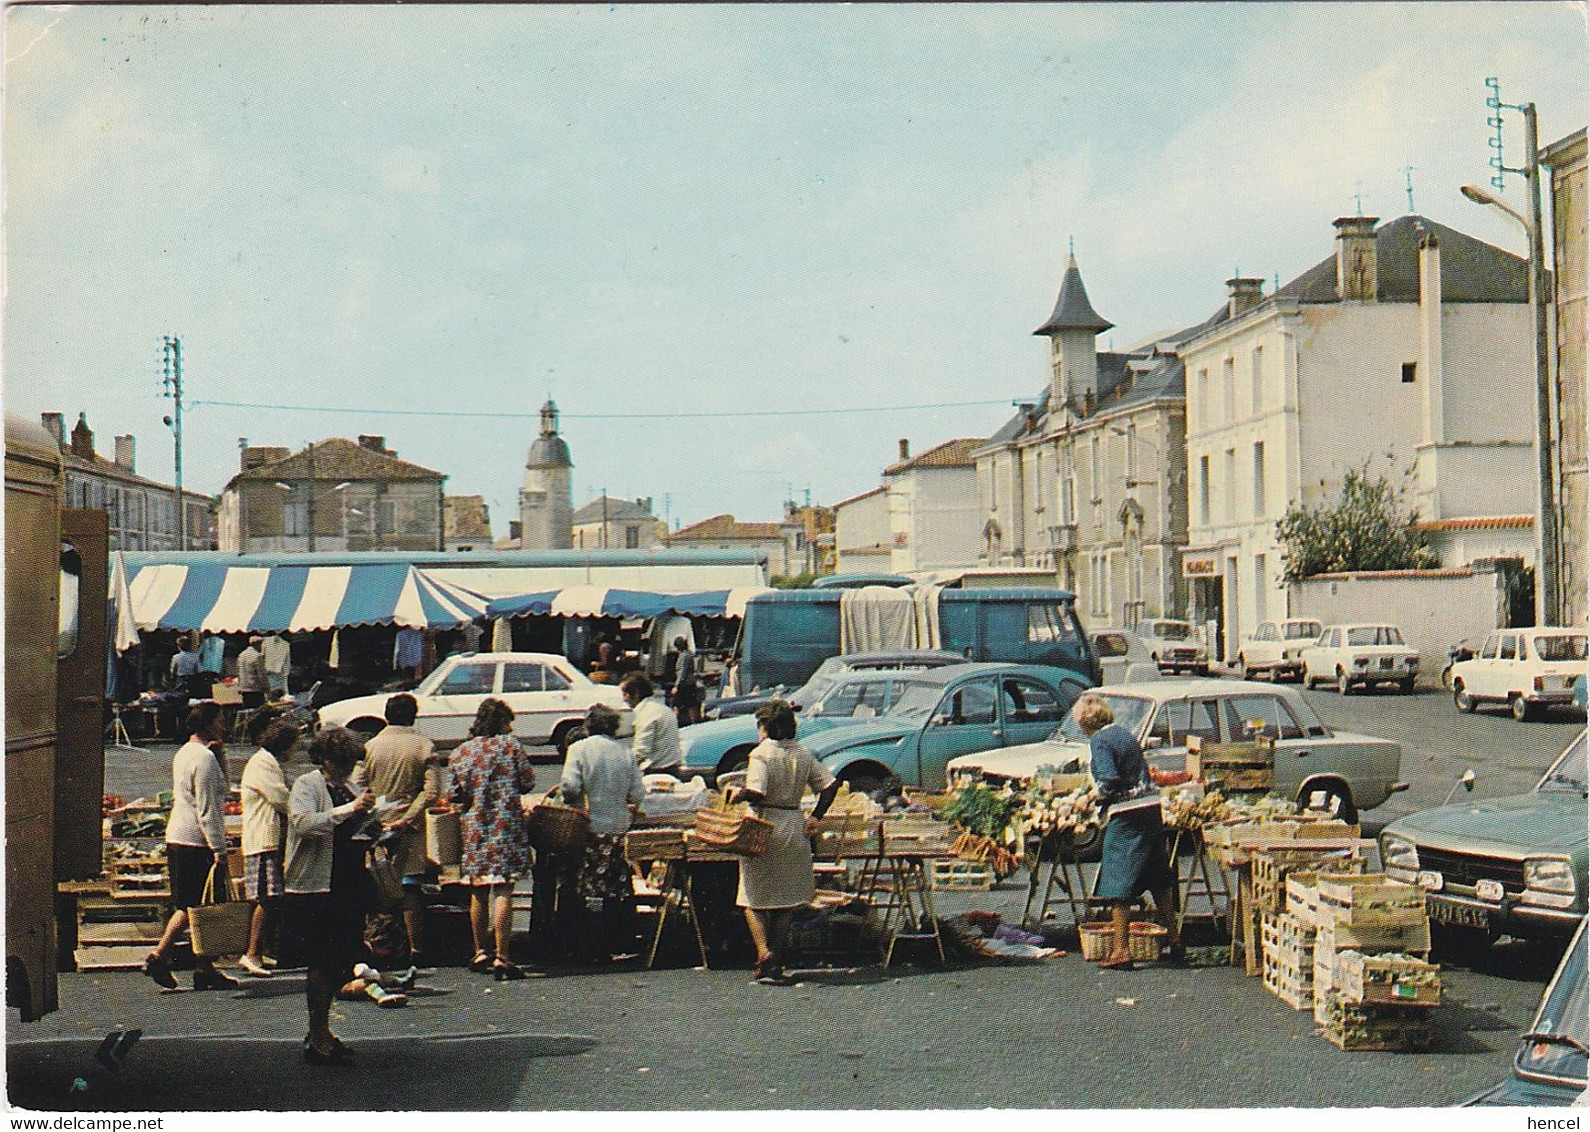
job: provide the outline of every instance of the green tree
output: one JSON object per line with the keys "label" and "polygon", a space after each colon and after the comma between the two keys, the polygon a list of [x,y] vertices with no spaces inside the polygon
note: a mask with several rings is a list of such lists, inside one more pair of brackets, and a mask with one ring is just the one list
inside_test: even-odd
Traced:
{"label": "green tree", "polygon": [[1289,584],[1320,573],[1430,568],[1439,563],[1425,536],[1415,529],[1417,511],[1405,507],[1406,488],[1395,486],[1382,475],[1371,480],[1366,466],[1346,472],[1339,500],[1333,505],[1310,508],[1294,502],[1277,524],[1277,536],[1283,549],[1285,568],[1282,581]]}

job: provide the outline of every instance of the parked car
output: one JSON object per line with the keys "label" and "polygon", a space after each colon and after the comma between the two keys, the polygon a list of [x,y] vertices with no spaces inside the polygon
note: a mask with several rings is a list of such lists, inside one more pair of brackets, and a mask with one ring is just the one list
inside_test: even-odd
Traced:
{"label": "parked car", "polygon": [[714,719],[753,714],[760,705],[777,696],[784,695],[798,710],[817,701],[837,677],[847,672],[885,670],[895,671],[927,669],[967,661],[963,654],[948,650],[893,650],[848,654],[827,658],[807,682],[792,691],[781,684],[766,691],[709,701],[702,712],[705,718]]}
{"label": "parked car", "polygon": [[1152,658],[1164,673],[1193,673],[1200,676],[1207,675],[1209,668],[1209,651],[1190,622],[1174,619],[1156,618],[1142,621],[1135,630],[1148,646]]}
{"label": "parked car", "polygon": [[1573,705],[1573,680],[1585,671],[1587,638],[1584,630],[1561,628],[1500,629],[1489,634],[1476,656],[1452,666],[1452,688],[1455,706],[1462,712],[1473,712],[1482,703],[1506,703],[1515,719],[1523,722],[1544,707]]}
{"label": "parked car", "polygon": [[1144,640],[1128,629],[1117,627],[1102,627],[1091,630],[1088,634],[1101,667],[1102,676],[1101,683],[1108,685],[1152,679],[1159,675],[1158,665]]}
{"label": "parked car", "polygon": [[1446,664],[1441,673],[1441,682],[1444,689],[1449,692],[1452,690],[1452,669],[1457,663],[1470,659],[1475,656],[1478,650],[1473,640],[1469,638],[1464,638],[1448,646]]}
{"label": "parked car", "polygon": [[1241,639],[1237,660],[1243,679],[1253,679],[1256,674],[1268,672],[1274,680],[1303,677],[1302,650],[1317,641],[1324,629],[1319,621],[1304,618],[1260,622],[1251,636]]}
{"label": "parked car", "polygon": [[[797,737],[803,740],[820,731],[885,714],[898,698],[907,676],[925,670],[896,670],[866,670],[815,677],[789,698],[797,710]],[[746,767],[750,751],[759,743],[758,726],[752,715],[738,715],[688,726],[680,730],[681,761],[687,773],[718,777]]]}
{"label": "parked car", "polygon": [[1529,793],[1478,801],[1470,800],[1415,812],[1388,824],[1380,836],[1382,862],[1389,876],[1424,887],[1438,947],[1453,954],[1474,953],[1504,932],[1516,936],[1562,936],[1572,931],[1587,911],[1587,800],[1586,735],[1582,730]]}
{"label": "parked car", "polygon": [[1419,652],[1407,644],[1399,628],[1395,625],[1363,623],[1331,626],[1323,630],[1316,643],[1301,650],[1304,687],[1313,688],[1319,683],[1334,683],[1340,695],[1349,695],[1356,686],[1372,691],[1377,684],[1393,683],[1403,692],[1411,692],[1418,676]]}
{"label": "parked car", "polygon": [[856,790],[871,792],[894,782],[936,790],[944,788],[946,763],[957,756],[1003,746],[1031,742],[1052,731],[1088,684],[1072,670],[1036,665],[978,662],[903,675],[900,695],[888,712],[870,721],[831,728],[815,735],[805,744],[828,769]]}
{"label": "parked car", "polygon": [[1590,1043],[1590,980],[1587,976],[1590,939],[1584,918],[1544,993],[1532,1024],[1520,1040],[1508,1078],[1464,1102],[1462,1106],[1565,1106],[1583,1103],[1587,1081],[1587,1047]]}
{"label": "parked car", "polygon": [[[529,745],[554,744],[562,754],[569,729],[581,723],[586,709],[599,702],[619,710],[627,728],[631,717],[617,686],[595,684],[563,657],[554,654],[505,652],[454,655],[447,658],[412,691],[419,706],[415,728],[445,749],[466,740],[480,702],[491,695],[503,700],[515,711],[514,734]],[[319,710],[320,724],[345,726],[369,735],[384,729],[386,694],[344,700]]]}
{"label": "parked car", "polygon": [[[1332,812],[1346,821],[1356,821],[1358,809],[1372,809],[1409,784],[1399,781],[1401,748],[1395,741],[1328,729],[1296,689],[1255,682],[1185,679],[1113,686],[1099,691],[1119,723],[1135,734],[1151,764],[1162,770],[1185,770],[1189,734],[1208,742],[1237,742],[1255,732],[1251,725],[1263,721],[1258,731],[1276,740],[1273,792],[1314,808]],[[1023,781],[1046,765],[1060,772],[1087,771],[1090,761],[1089,742],[1071,715],[1044,740],[955,759],[948,765],[951,774],[972,773],[992,782]]]}

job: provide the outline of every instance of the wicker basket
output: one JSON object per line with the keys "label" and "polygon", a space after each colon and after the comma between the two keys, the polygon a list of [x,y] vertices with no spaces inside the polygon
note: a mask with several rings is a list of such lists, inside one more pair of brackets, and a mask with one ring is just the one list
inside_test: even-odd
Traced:
{"label": "wicker basket", "polygon": [[530,811],[526,824],[527,836],[532,846],[539,851],[551,853],[566,853],[581,849],[591,840],[591,825],[589,815],[586,811],[549,802],[541,802]]}
{"label": "wicker basket", "polygon": [[1078,924],[1081,950],[1083,959],[1089,961],[1099,961],[1108,957],[1113,947],[1113,926],[1108,920]]}
{"label": "wicker basket", "polygon": [[709,849],[749,857],[759,856],[767,849],[773,825],[744,811],[713,808],[703,808],[696,811],[694,827],[695,840]]}
{"label": "wicker basket", "polygon": [[1133,921],[1129,927],[1129,952],[1132,959],[1137,962],[1154,962],[1159,959],[1168,933],[1166,928],[1160,924],[1143,921]]}

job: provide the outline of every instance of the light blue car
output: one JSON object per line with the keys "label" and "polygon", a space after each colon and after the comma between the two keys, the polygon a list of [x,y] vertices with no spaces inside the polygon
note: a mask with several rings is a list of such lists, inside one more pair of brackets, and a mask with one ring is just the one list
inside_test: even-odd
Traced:
{"label": "light blue car", "polygon": [[[920,674],[915,672],[864,670],[812,680],[786,698],[797,708],[797,737],[805,742],[821,731],[880,715],[894,704],[908,678]],[[680,729],[681,760],[686,773],[711,777],[742,769],[759,740],[758,727],[753,715],[737,715],[692,725]]]}
{"label": "light blue car", "polygon": [[1002,663],[972,663],[915,673],[901,678],[902,690],[888,713],[866,722],[831,727],[803,738],[807,747],[837,777],[846,780],[854,791],[871,792],[897,779],[900,784],[941,791],[946,783],[945,765],[956,756],[1038,741],[1053,732],[1078,697],[1090,686],[1073,671],[1053,667]]}

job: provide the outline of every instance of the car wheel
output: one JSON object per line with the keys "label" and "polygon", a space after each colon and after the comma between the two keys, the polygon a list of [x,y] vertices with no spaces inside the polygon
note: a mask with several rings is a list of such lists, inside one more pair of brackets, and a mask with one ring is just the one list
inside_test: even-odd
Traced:
{"label": "car wheel", "polygon": [[1339,694],[1346,697],[1352,693],[1352,682],[1349,676],[1345,670],[1338,669],[1336,676],[1336,687]]}
{"label": "car wheel", "polygon": [[346,726],[347,729],[354,732],[366,740],[381,732],[387,725],[386,720],[373,717],[361,717],[350,721]]}
{"label": "car wheel", "polygon": [[1467,692],[1465,686],[1461,680],[1455,680],[1453,684],[1453,700],[1458,711],[1465,713],[1473,713],[1476,709],[1477,703]]}
{"label": "car wheel", "polygon": [[748,746],[735,747],[726,752],[716,768],[715,775],[720,776],[744,770],[748,767],[749,755],[753,748]]}
{"label": "car wheel", "polygon": [[569,721],[565,721],[556,725],[551,738],[551,743],[556,748],[559,758],[566,758],[569,744],[569,734],[577,724]]}
{"label": "car wheel", "polygon": [[1533,707],[1522,695],[1513,695],[1509,701],[1509,707],[1513,718],[1519,722],[1525,722],[1532,718],[1534,713]]}
{"label": "car wheel", "polygon": [[1466,967],[1477,968],[1485,966],[1491,947],[1497,935],[1485,929],[1431,923],[1431,941],[1434,957]]}
{"label": "car wheel", "polygon": [[1398,681],[1398,687],[1401,693],[1408,694],[1413,692],[1415,681],[1413,677],[1407,677]]}
{"label": "car wheel", "polygon": [[866,764],[846,768],[836,777],[847,783],[851,792],[872,795],[888,787],[898,790],[900,783],[898,776],[890,774],[876,766]]}
{"label": "car wheel", "polygon": [[1207,677],[1210,671],[1207,665],[1194,666],[1193,673],[1200,677]]}
{"label": "car wheel", "polygon": [[1330,783],[1299,794],[1298,806],[1313,812],[1326,814],[1348,824],[1358,823],[1359,814],[1352,800],[1350,790],[1343,785],[1336,783]]}
{"label": "car wheel", "polygon": [[1453,688],[1453,682],[1452,669],[1451,665],[1447,665],[1442,671],[1441,676],[1441,683],[1443,688],[1450,692]]}
{"label": "car wheel", "polygon": [[1097,862],[1102,857],[1103,826],[1092,826],[1086,831],[1075,836],[1072,847],[1078,862]]}

